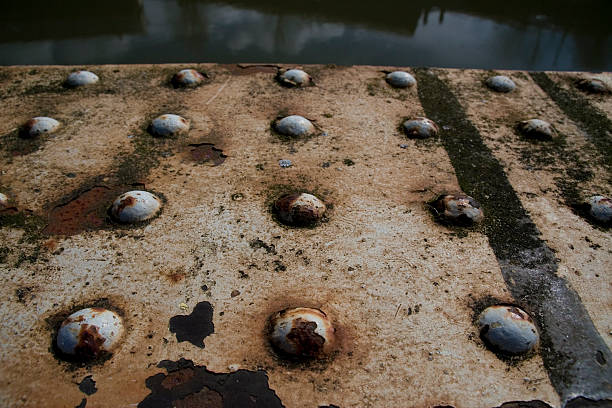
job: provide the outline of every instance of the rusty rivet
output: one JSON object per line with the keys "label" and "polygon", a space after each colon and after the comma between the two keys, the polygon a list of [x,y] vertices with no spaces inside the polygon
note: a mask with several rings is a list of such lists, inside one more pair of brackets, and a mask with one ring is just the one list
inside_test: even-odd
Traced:
{"label": "rusty rivet", "polygon": [[325,313],[317,309],[300,307],[280,311],[271,316],[269,323],[269,340],[276,352],[283,357],[307,359],[321,358],[333,351],[335,344],[335,329]]}
{"label": "rusty rivet", "polygon": [[311,194],[305,193],[296,193],[283,196],[276,201],[274,208],[279,219],[285,224],[293,226],[310,226],[315,224],[321,220],[326,210],[326,206],[323,201]]}
{"label": "rusty rivet", "polygon": [[85,308],[72,314],[62,322],[57,334],[56,343],[58,348],[63,354],[83,359],[95,359],[111,351],[116,347],[124,331],[123,323],[121,317],[114,312],[103,308]]}
{"label": "rusty rivet", "polygon": [[503,93],[507,93],[513,91],[516,87],[515,83],[509,77],[501,75],[497,75],[499,76],[494,76],[487,79],[485,83],[491,89],[497,92]]}
{"label": "rusty rivet", "polygon": [[531,119],[526,121],[522,121],[518,123],[517,127],[520,133],[526,137],[531,139],[546,140],[550,140],[556,135],[556,131],[550,123],[540,119]]}
{"label": "rusty rivet", "polygon": [[578,87],[583,90],[590,93],[601,94],[609,93],[610,91],[606,83],[602,80],[598,78],[593,77],[588,79],[582,79],[577,82]]}
{"label": "rusty rivet", "polygon": [[422,117],[418,117],[413,119],[407,120],[403,123],[403,129],[406,135],[410,138],[415,138],[422,139],[430,137],[434,137],[439,133],[439,129],[435,122],[427,118]]}
{"label": "rusty rivet", "polygon": [[110,210],[111,216],[117,221],[124,223],[134,223],[147,220],[155,216],[161,210],[161,202],[159,198],[152,194],[146,191],[130,191],[121,195],[114,201]]}
{"label": "rusty rivet", "polygon": [[386,81],[392,86],[398,88],[405,88],[415,86],[416,82],[415,78],[410,74],[406,72],[402,71],[396,71],[389,73],[386,77]]}
{"label": "rusty rivet", "polygon": [[0,208],[8,206],[8,198],[5,194],[1,193],[0,194]]}
{"label": "rusty rivet", "polygon": [[193,69],[183,69],[174,75],[171,81],[174,87],[196,87],[202,84],[205,79],[204,75],[197,71]]}
{"label": "rusty rivet", "polygon": [[89,71],[77,71],[69,74],[64,84],[68,87],[74,88],[82,86],[89,85],[93,84],[99,81],[99,77],[95,74]]}
{"label": "rusty rivet", "polygon": [[38,136],[42,134],[49,134],[55,132],[62,125],[58,121],[52,118],[46,117],[34,117],[28,121],[21,127],[20,134],[23,137],[34,137]]}
{"label": "rusty rivet", "polygon": [[484,217],[483,212],[480,208],[480,204],[471,197],[463,194],[449,195],[441,195],[438,199],[434,201],[433,206],[437,214],[442,220],[458,225],[470,225],[481,222]]}
{"label": "rusty rivet", "polygon": [[530,316],[524,311],[515,306],[503,305],[495,305],[487,308],[481,313],[478,319],[478,324],[481,337],[489,347],[496,351],[506,354],[514,355],[527,353],[535,348],[539,341],[539,337],[537,329]]}
{"label": "rusty rivet", "polygon": [[292,137],[309,136],[315,132],[315,128],[313,124],[307,119],[301,116],[297,115],[291,115],[276,121],[274,125],[275,130],[279,133],[283,135]]}
{"label": "rusty rivet", "polygon": [[284,85],[294,87],[303,87],[311,84],[312,80],[309,74],[302,70],[298,69],[291,69],[279,72],[278,79],[279,82]]}
{"label": "rusty rivet", "polygon": [[178,115],[172,114],[163,114],[152,121],[149,129],[151,134],[155,136],[162,137],[176,136],[187,133],[189,131],[190,125],[186,119]]}
{"label": "rusty rivet", "polygon": [[612,201],[609,197],[598,195],[590,197],[589,201],[590,209],[590,215],[596,220],[604,224],[612,222]]}

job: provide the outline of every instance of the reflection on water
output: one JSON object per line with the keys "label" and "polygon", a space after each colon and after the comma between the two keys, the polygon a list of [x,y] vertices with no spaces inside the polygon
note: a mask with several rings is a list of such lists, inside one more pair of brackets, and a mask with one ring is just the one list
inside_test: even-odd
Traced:
{"label": "reflection on water", "polygon": [[65,0],[61,3],[37,0],[26,3],[8,2],[0,16],[0,64],[65,64],[191,62],[273,62],[359,64],[526,69],[612,70],[612,37],[608,18],[612,13],[612,2],[608,0],[573,1],[523,0],[496,2],[477,0],[417,0],[409,2],[382,0],[367,3],[344,0],[295,2],[272,0],[112,0],[85,3],[75,0]]}

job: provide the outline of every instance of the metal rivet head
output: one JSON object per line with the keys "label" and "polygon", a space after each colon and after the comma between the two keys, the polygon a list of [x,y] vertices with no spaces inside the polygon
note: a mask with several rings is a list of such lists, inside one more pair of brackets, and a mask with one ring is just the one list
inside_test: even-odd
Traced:
{"label": "metal rivet head", "polygon": [[283,135],[292,137],[296,137],[307,136],[311,135],[315,132],[315,128],[313,124],[307,119],[301,116],[296,115],[292,115],[281,119],[275,122],[274,127],[277,132]]}
{"label": "metal rivet head", "polygon": [[589,214],[596,220],[604,224],[608,223],[612,223],[612,201],[609,197],[598,195],[590,197],[589,201],[590,209]]}
{"label": "metal rivet head", "polygon": [[35,137],[44,134],[49,134],[54,132],[58,130],[61,125],[58,121],[52,118],[46,117],[34,117],[25,123],[22,127],[19,134],[23,137]]}
{"label": "metal rivet head", "polygon": [[56,342],[58,348],[63,354],[83,359],[95,359],[113,350],[117,345],[123,334],[124,330],[123,323],[121,317],[114,312],[106,309],[98,308],[85,308],[72,314],[63,321],[58,332]]}
{"label": "metal rivet head", "polygon": [[124,223],[133,223],[145,221],[157,215],[161,208],[161,202],[159,198],[152,194],[146,191],[131,191],[121,195],[114,201],[110,210],[111,216],[117,221]]}
{"label": "metal rivet head", "polygon": [[386,81],[392,86],[398,88],[405,88],[415,86],[416,82],[415,78],[410,74],[406,72],[402,71],[396,71],[389,73],[386,77]]}
{"label": "metal rivet head", "polygon": [[283,196],[276,201],[274,208],[277,215],[281,222],[287,225],[296,226],[308,226],[313,225],[320,221],[325,213],[326,209],[326,205],[318,198],[312,194],[304,193],[297,193]]}
{"label": "metal rivet head", "polygon": [[89,71],[77,71],[69,74],[65,82],[66,86],[74,88],[82,86],[90,85],[99,82],[99,77],[95,74]]}
{"label": "metal rivet head", "polygon": [[438,133],[439,129],[435,122],[427,118],[421,117],[416,117],[418,118],[411,119],[404,122],[402,126],[405,133],[409,138],[415,138],[422,139],[431,137],[435,137]]}
{"label": "metal rivet head", "polygon": [[196,87],[202,84],[205,79],[204,75],[197,71],[193,69],[183,69],[174,75],[171,82],[176,87]]}
{"label": "metal rivet head", "polygon": [[503,93],[507,93],[512,91],[516,88],[516,84],[507,76],[500,75],[498,76],[494,76],[487,79],[485,83],[491,89],[497,92]]}
{"label": "metal rivet head", "polygon": [[587,79],[582,79],[577,82],[578,87],[583,90],[590,93],[601,94],[609,93],[610,91],[606,83],[602,80],[598,78],[591,78]]}
{"label": "metal rivet head", "polygon": [[1,193],[0,194],[0,208],[2,208],[8,206],[8,198],[5,194]]}
{"label": "metal rivet head", "polygon": [[333,351],[335,344],[335,330],[326,314],[320,310],[309,308],[292,308],[275,313],[270,319],[269,340],[276,352],[285,357],[308,359],[323,357]]}
{"label": "metal rivet head", "polygon": [[524,311],[514,306],[500,305],[495,305],[487,308],[481,313],[478,319],[478,324],[481,337],[490,348],[505,354],[514,355],[527,353],[535,348],[539,341],[539,335],[535,325],[529,315]]}
{"label": "metal rivet head", "polygon": [[189,131],[190,127],[189,121],[182,117],[174,114],[163,114],[152,121],[149,128],[151,134],[155,136],[162,137],[178,136],[179,135],[185,134]]}
{"label": "metal rivet head", "polygon": [[441,195],[433,204],[433,206],[438,216],[444,221],[459,225],[470,225],[481,222],[484,217],[483,211],[480,208],[480,204],[471,197],[463,194],[449,195]]}
{"label": "metal rivet head", "polygon": [[309,85],[313,82],[309,74],[302,70],[298,69],[290,69],[283,72],[279,73],[278,79],[281,84],[288,86],[297,87],[301,87]]}
{"label": "metal rivet head", "polygon": [[526,137],[531,139],[546,140],[550,140],[556,135],[556,131],[550,123],[540,119],[531,119],[529,120],[520,122],[517,126],[518,130],[522,134]]}

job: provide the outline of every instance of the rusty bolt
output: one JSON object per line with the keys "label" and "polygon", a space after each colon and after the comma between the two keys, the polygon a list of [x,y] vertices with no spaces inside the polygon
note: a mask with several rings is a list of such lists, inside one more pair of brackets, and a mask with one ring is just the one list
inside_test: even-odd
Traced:
{"label": "rusty bolt", "polygon": [[487,308],[481,313],[478,319],[478,324],[481,337],[489,347],[496,351],[506,354],[514,355],[527,353],[535,348],[539,341],[539,335],[534,323],[530,316],[524,311],[515,306],[503,305],[495,305]]}
{"label": "rusty bolt", "polygon": [[598,78],[581,79],[577,83],[578,87],[583,90],[590,93],[601,94],[609,93],[610,91],[606,83],[602,80]]}
{"label": "rusty bolt", "polygon": [[326,205],[320,199],[313,195],[306,193],[297,193],[283,196],[277,200],[274,207],[277,215],[281,222],[288,225],[295,226],[310,226],[315,224],[321,220],[326,210]]}
{"label": "rusty bolt", "polygon": [[543,120],[539,119],[529,119],[531,120],[523,121],[519,122],[518,127],[519,132],[523,134],[526,137],[531,139],[546,140],[550,140],[556,135],[556,131],[551,124]]}
{"label": "rusty bolt", "polygon": [[147,220],[155,216],[161,210],[161,202],[159,198],[152,194],[146,191],[130,191],[121,195],[114,201],[110,210],[111,216],[117,221],[124,223],[133,223]]}
{"label": "rusty bolt", "polygon": [[76,357],[82,359],[94,359],[103,355],[111,351],[116,347],[123,334],[124,329],[122,319],[114,312],[106,309],[93,307],[80,310],[72,314],[62,322],[57,334],[56,343],[58,348],[63,354]]}
{"label": "rusty bolt", "polygon": [[497,75],[499,76],[494,76],[487,79],[485,83],[491,89],[497,92],[503,93],[507,93],[513,91],[516,87],[515,83],[509,77],[501,75]]}
{"label": "rusty bolt", "polygon": [[99,81],[99,77],[95,74],[89,71],[77,71],[69,74],[64,84],[68,87],[74,88],[82,86],[89,85],[93,84]]}
{"label": "rusty bolt", "polygon": [[301,116],[295,115],[291,115],[279,120],[275,122],[274,127],[277,132],[283,135],[293,137],[307,136],[312,134],[315,132],[315,128],[313,124],[307,119]]}
{"label": "rusty bolt", "polygon": [[204,75],[197,71],[193,69],[183,69],[174,75],[171,81],[174,87],[196,87],[202,84],[205,79]]}
{"label": "rusty bolt", "polygon": [[309,359],[322,357],[333,351],[335,344],[335,330],[326,314],[320,310],[309,308],[293,308],[278,312],[271,316],[269,323],[269,340],[275,351],[283,357]]}
{"label": "rusty bolt", "polygon": [[434,137],[439,133],[439,129],[435,122],[427,118],[422,117],[418,117],[413,119],[408,120],[403,123],[403,129],[406,134],[409,138],[415,138],[422,139],[430,137]]}
{"label": "rusty bolt", "polygon": [[396,71],[389,73],[386,77],[386,81],[392,86],[398,88],[405,88],[415,86],[416,82],[415,78],[410,74],[406,72],[402,71]]}
{"label": "rusty bolt", "polygon": [[471,197],[463,194],[452,195],[448,194],[446,195],[441,195],[438,199],[434,201],[433,206],[437,214],[443,220],[458,225],[470,225],[481,222],[484,216],[479,203]]}
{"label": "rusty bolt", "polygon": [[596,220],[604,224],[612,222],[612,200],[608,197],[603,196],[599,195],[591,196],[589,200],[590,210],[590,215]]}
{"label": "rusty bolt", "polygon": [[4,207],[8,206],[8,198],[5,194],[1,193],[0,194],[0,209]]}
{"label": "rusty bolt", "polygon": [[312,80],[309,74],[299,69],[289,69],[279,74],[278,79],[280,83],[287,86],[298,87],[303,87],[311,84]]}
{"label": "rusty bolt", "polygon": [[38,136],[42,134],[49,134],[54,132],[61,126],[59,122],[53,118],[45,117],[34,117],[28,121],[21,127],[20,134],[23,137],[34,137]]}
{"label": "rusty bolt", "polygon": [[186,119],[180,116],[173,114],[163,114],[152,121],[149,129],[151,134],[155,136],[162,137],[176,136],[187,133],[189,131],[190,125]]}

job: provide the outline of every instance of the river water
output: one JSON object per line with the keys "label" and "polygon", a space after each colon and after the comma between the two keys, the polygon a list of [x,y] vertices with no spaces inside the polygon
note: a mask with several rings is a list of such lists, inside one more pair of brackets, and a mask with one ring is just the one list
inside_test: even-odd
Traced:
{"label": "river water", "polygon": [[500,2],[476,0],[429,0],[401,1],[381,0],[366,2],[341,0],[319,1],[237,0],[217,1],[195,0],[108,0],[99,2],[23,0],[4,4],[0,19],[0,65],[27,64],[74,64],[193,62],[217,62],[332,63],[344,65],[352,64],[557,70],[612,71],[612,0],[565,1],[541,0],[520,0]]}

